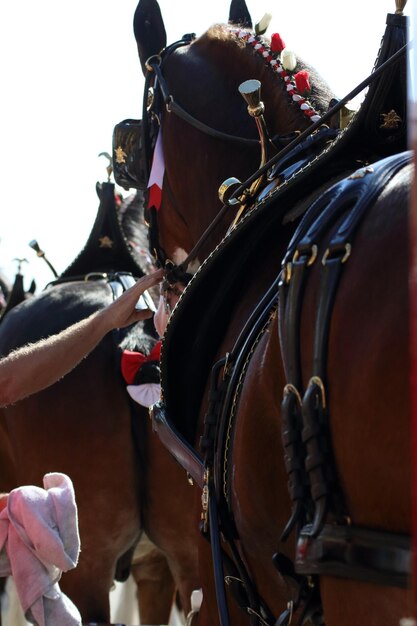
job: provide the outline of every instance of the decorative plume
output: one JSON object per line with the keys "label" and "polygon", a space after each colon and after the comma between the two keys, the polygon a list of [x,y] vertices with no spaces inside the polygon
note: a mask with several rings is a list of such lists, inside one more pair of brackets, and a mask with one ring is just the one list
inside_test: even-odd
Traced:
{"label": "decorative plume", "polygon": [[309,72],[306,70],[301,70],[293,76],[298,92],[303,95],[307,95],[311,92],[311,87],[309,81]]}
{"label": "decorative plume", "polygon": [[267,12],[264,15],[259,22],[255,24],[255,32],[257,35],[261,35],[265,33],[266,32],[268,28],[272,18],[272,14]]}
{"label": "decorative plume", "polygon": [[286,48],[281,52],[281,61],[283,68],[291,72],[294,70],[297,64],[296,56],[295,56],[294,52]]}

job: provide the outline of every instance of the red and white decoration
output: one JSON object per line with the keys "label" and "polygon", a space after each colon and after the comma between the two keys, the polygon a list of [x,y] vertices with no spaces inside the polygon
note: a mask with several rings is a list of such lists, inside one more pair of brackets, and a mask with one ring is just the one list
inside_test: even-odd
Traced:
{"label": "red and white decoration", "polygon": [[319,121],[321,117],[308,100],[307,96],[311,89],[310,86],[308,73],[305,69],[294,74],[293,71],[296,67],[296,58],[293,52],[287,49],[284,42],[278,33],[272,34],[270,47],[259,35],[254,35],[251,31],[235,28],[228,29],[234,36],[243,41],[249,46],[258,54],[263,57],[270,67],[285,84],[287,92],[292,99],[300,108],[303,114],[310,119],[312,123]]}
{"label": "red and white decoration", "polygon": [[165,168],[162,139],[162,133],[160,128],[158,134],[154,151],[152,165],[148,185],[149,193],[148,206],[149,208],[153,207],[157,210],[159,210],[161,205],[163,180]]}
{"label": "red and white decoration", "polygon": [[159,361],[161,350],[161,341],[158,341],[147,356],[138,351],[134,351],[124,350],[122,354],[121,363],[121,369],[124,380],[127,384],[127,390],[132,399],[142,406],[148,407],[155,403],[160,399],[161,387],[159,383],[150,382],[138,385],[134,383],[137,375],[140,369],[145,363]]}

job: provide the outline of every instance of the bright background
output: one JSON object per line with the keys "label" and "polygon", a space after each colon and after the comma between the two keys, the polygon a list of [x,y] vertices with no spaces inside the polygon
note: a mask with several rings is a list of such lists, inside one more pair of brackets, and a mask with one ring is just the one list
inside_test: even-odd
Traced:
{"label": "bright background", "polygon": [[[95,218],[98,205],[95,183],[106,179],[106,159],[97,155],[103,151],[111,152],[111,140],[114,125],[126,117],[140,118],[143,83],[132,26],[137,0],[36,0],[0,1],[0,139],[0,267],[11,280],[16,270],[15,258],[26,258],[29,262],[23,266],[26,286],[35,277],[39,291],[52,277],[50,271],[27,245],[35,237],[57,270],[62,272],[83,247]],[[369,74],[373,66],[385,27],[386,13],[395,11],[395,0],[350,0],[349,4],[332,1],[291,0],[285,3],[271,0],[246,0],[253,19],[256,23],[267,10],[274,16],[267,34],[279,32],[288,46],[317,68],[338,96],[342,97]],[[221,1],[160,0],[169,44],[189,31],[200,34],[213,23],[227,20],[230,3]]]}

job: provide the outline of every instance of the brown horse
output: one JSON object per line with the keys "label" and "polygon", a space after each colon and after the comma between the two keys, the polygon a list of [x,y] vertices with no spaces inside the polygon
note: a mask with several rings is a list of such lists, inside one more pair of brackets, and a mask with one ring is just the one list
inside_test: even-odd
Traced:
{"label": "brown horse", "polygon": [[[218,506],[229,589],[247,613],[246,619],[229,601],[231,624],[289,624],[292,618],[321,624],[318,590],[326,624],[395,624],[412,610],[407,578],[409,558],[406,535],[410,533],[410,493],[407,235],[409,191],[412,173],[407,155],[397,158],[390,170],[390,156],[405,149],[405,124],[372,126],[389,100],[379,101],[378,83],[368,93],[368,105],[344,132],[325,128],[315,135],[316,147],[309,144],[274,161],[269,186],[201,266],[172,315],[163,344],[163,404],[154,410],[154,423],[163,441],[173,443],[172,452],[198,483],[186,502],[194,503],[195,523],[203,508],[203,532],[218,523],[215,513],[207,521],[207,499]],[[195,40],[191,37],[166,48],[165,30],[157,2],[140,0],[135,17],[135,31],[142,67],[159,78],[152,112],[160,116],[165,167],[161,207],[151,212],[152,240],[160,261],[183,261],[221,209],[216,195],[220,184],[230,174],[244,181],[258,164],[255,128],[237,91],[242,81],[255,78],[261,81],[266,123],[276,153],[318,118],[325,117],[332,95],[315,72],[299,61],[296,70],[308,70],[311,86],[308,101],[270,66],[280,55],[271,54],[269,43],[253,35],[249,14],[243,2],[232,2],[229,21],[243,28],[216,26]],[[207,540],[198,544],[204,600],[198,624],[212,624],[218,621]],[[237,184],[236,203],[198,247],[198,260],[202,262],[225,235],[236,205],[251,204],[248,191]],[[335,263],[344,265],[333,307],[328,306],[324,282],[333,265],[333,249],[340,240],[345,244]],[[192,556],[191,526],[189,537],[155,536],[155,542],[180,563],[180,547]],[[342,236],[351,220],[356,225],[353,249]],[[310,411],[329,418],[317,428],[308,421]],[[389,30],[405,32],[398,16],[391,16]],[[170,519],[173,527],[181,514],[172,501]],[[285,272],[280,273],[280,310],[277,316],[278,277],[283,258]],[[307,283],[299,293],[292,275]],[[295,554],[291,528],[297,529],[298,547]],[[303,434],[290,422],[304,420]],[[227,623],[227,609],[221,606],[221,624]],[[394,70],[394,80],[404,79],[404,70]],[[388,86],[393,70],[378,82]],[[325,565],[310,554],[316,547]],[[171,422],[171,436],[163,425],[164,418]],[[167,269],[170,283],[179,274]],[[369,202],[357,200],[364,189]],[[339,206],[335,197],[350,198]],[[308,266],[308,279],[301,273]]]}
{"label": "brown horse", "polygon": [[[109,593],[115,579],[125,580],[130,570],[133,553],[139,541],[141,551],[132,568],[137,581],[141,620],[147,623],[167,623],[173,600],[174,586],[165,558],[148,542],[141,546],[142,512],[146,503],[145,482],[147,474],[146,447],[147,409],[130,401],[120,370],[121,349],[139,350],[148,355],[156,340],[152,325],[140,324],[124,331],[109,333],[93,352],[64,379],[47,389],[3,410],[2,417],[6,425],[10,444],[15,463],[14,484],[4,485],[4,489],[27,484],[41,485],[43,475],[50,471],[64,472],[72,478],[76,495],[82,551],[77,568],[62,578],[62,589],[78,607],[84,622],[110,622]],[[2,355],[21,345],[55,333],[108,304],[121,287],[116,272],[122,270],[142,276],[143,255],[139,253],[144,243],[142,227],[138,227],[142,208],[140,195],[116,207],[113,185],[105,183],[98,187],[100,206],[89,242],[56,284],[12,309],[3,319],[0,328],[0,347]],[[113,241],[113,247],[99,247],[98,242],[104,235]],[[93,272],[89,280],[82,280],[89,270]],[[161,593],[161,579],[165,587]]]}

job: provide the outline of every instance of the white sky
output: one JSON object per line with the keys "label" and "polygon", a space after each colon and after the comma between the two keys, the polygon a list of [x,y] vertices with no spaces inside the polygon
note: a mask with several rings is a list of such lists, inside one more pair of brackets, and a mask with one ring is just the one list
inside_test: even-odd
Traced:
{"label": "white sky", "polygon": [[[111,152],[113,126],[124,118],[140,118],[143,83],[132,26],[136,0],[32,0],[0,0],[0,140],[0,266],[12,280],[16,268],[15,257],[25,257],[29,261],[23,268],[26,284],[35,277],[39,291],[53,277],[46,265],[28,246],[29,241],[36,238],[58,271],[63,271],[83,247],[95,218],[98,204],[95,188],[96,181],[106,180],[106,159],[97,155],[103,151]],[[395,11],[395,0],[352,0],[348,3],[340,3],[335,0],[290,0],[285,3],[271,0],[246,0],[255,23],[267,11],[274,15],[268,34],[279,32],[288,46],[317,68],[340,98],[371,72],[385,27],[386,13]],[[160,0],[169,43],[190,31],[200,34],[213,23],[227,20],[229,8],[228,1]]]}

